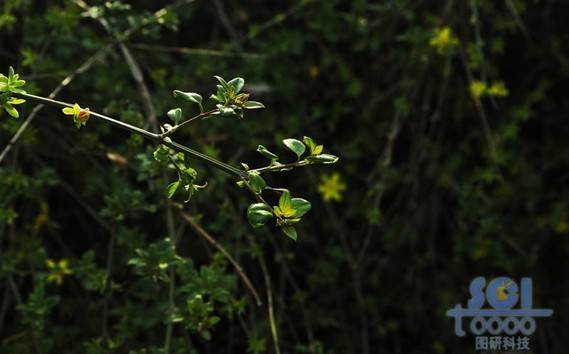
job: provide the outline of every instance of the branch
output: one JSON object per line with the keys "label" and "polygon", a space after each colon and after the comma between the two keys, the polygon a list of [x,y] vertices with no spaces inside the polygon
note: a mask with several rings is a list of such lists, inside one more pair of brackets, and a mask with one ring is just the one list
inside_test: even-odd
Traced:
{"label": "branch", "polygon": [[160,134],[160,137],[163,138],[172,135],[173,133],[181,128],[186,125],[198,119],[205,119],[211,116],[219,113],[219,109],[216,108],[206,112],[203,112],[193,117],[189,118],[182,122],[176,125],[167,131]]}
{"label": "branch", "polygon": [[[113,118],[107,116],[96,112],[90,111],[90,115],[129,132],[138,134],[157,143],[162,144],[180,152],[185,153],[203,161],[210,165],[236,177],[241,177],[245,175],[245,172],[228,164],[180,144],[173,141],[168,137],[161,134],[156,134]],[[57,107],[73,107],[72,104],[40,96],[24,93],[13,93],[13,96],[40,103]]]}

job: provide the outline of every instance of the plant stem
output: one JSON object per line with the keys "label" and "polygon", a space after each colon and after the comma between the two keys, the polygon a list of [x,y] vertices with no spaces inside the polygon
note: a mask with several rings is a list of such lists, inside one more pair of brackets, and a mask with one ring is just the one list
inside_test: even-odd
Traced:
{"label": "plant stem", "polygon": [[[157,142],[172,148],[178,151],[185,153],[203,161],[210,165],[236,177],[240,177],[245,175],[244,171],[204,154],[180,144],[173,141],[167,136],[163,136],[162,134],[153,133],[143,129],[115,119],[99,113],[91,111],[90,115],[127,131],[138,134],[155,142]],[[24,93],[12,93],[13,96],[57,107],[73,107],[72,104],[40,96]],[[188,121],[186,121],[179,125],[178,128],[181,126]]]}
{"label": "plant stem", "polygon": [[204,119],[210,116],[214,115],[220,111],[216,108],[206,112],[203,112],[195,116],[184,121],[173,127],[169,130],[161,134],[161,138],[166,137],[171,135],[179,129],[195,120],[200,119]]}

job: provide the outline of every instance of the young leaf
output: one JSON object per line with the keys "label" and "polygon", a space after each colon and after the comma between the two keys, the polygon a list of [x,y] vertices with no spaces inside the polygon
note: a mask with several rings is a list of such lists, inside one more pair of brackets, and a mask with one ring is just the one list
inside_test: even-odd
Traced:
{"label": "young leaf", "polygon": [[262,226],[269,220],[274,217],[271,208],[263,203],[254,203],[249,206],[247,212],[247,217],[249,222],[253,228],[257,228]]}
{"label": "young leaf", "polygon": [[323,145],[317,145],[317,147],[316,145],[312,151],[311,149],[311,155],[320,155],[322,153],[323,149]]}
{"label": "young leaf", "polygon": [[312,156],[321,154],[323,150],[323,145],[317,145],[315,141],[311,138],[306,136],[303,137],[303,142],[309,147],[310,155]]}
{"label": "young leaf", "polygon": [[244,108],[247,109],[256,109],[265,108],[265,107],[261,102],[253,101],[246,101],[243,105]]}
{"label": "young leaf", "polygon": [[306,214],[311,208],[311,203],[308,201],[302,198],[293,198],[292,197],[291,202],[292,207],[295,211],[294,218],[299,218]]}
{"label": "young leaf", "polygon": [[26,102],[26,100],[13,97],[9,99],[8,102],[9,103],[13,105],[18,105]]}
{"label": "young leaf", "polygon": [[298,158],[305,152],[306,146],[300,141],[296,139],[288,138],[290,139],[285,139],[284,138],[283,143],[298,156]]}
{"label": "young leaf", "polygon": [[178,189],[180,185],[180,180],[177,181],[172,183],[168,185],[167,190],[167,194],[170,199],[172,198]]}
{"label": "young leaf", "polygon": [[174,108],[176,109],[172,109],[167,112],[168,117],[173,121],[176,125],[179,124],[182,118],[182,112],[181,108]]}
{"label": "young leaf", "polygon": [[228,83],[222,78],[221,77],[216,75],[216,76],[213,77],[216,78],[221,85],[225,92],[226,91],[227,91],[229,87]]}
{"label": "young leaf", "polygon": [[74,108],[68,107],[66,107],[62,109],[62,112],[66,115],[74,115],[75,113],[75,112]]}
{"label": "young leaf", "polygon": [[264,179],[256,172],[250,172],[248,176],[249,183],[251,187],[256,193],[260,193],[266,186],[267,185]]}
{"label": "young leaf", "polygon": [[295,242],[298,238],[296,228],[292,226],[282,226],[281,229],[285,235],[294,240]]}
{"label": "young leaf", "polygon": [[227,83],[230,87],[232,87],[234,93],[236,94],[240,92],[244,85],[244,79],[239,77],[238,77],[231,80]]}
{"label": "young leaf", "polygon": [[162,145],[161,145],[153,152],[153,156],[156,161],[161,162],[166,162],[168,159],[169,153],[167,148]]}
{"label": "young leaf", "polygon": [[258,147],[256,151],[263,155],[265,157],[269,159],[274,160],[278,159],[278,156],[275,154],[271,152],[265,147],[262,145],[258,145]]}
{"label": "young leaf", "polygon": [[194,103],[198,104],[200,108],[200,111],[203,111],[202,100],[203,102],[202,96],[196,93],[192,92],[185,92],[177,90],[173,90],[174,97],[178,97],[179,96],[185,100]]}
{"label": "young leaf", "polygon": [[339,159],[337,156],[329,154],[319,154],[321,155],[307,157],[307,160],[313,163],[327,164],[331,164],[336,163]]}
{"label": "young leaf", "polygon": [[19,113],[11,104],[7,103],[5,105],[4,103],[4,108],[9,115],[15,118],[19,118]]}
{"label": "young leaf", "polygon": [[295,209],[293,208],[290,193],[289,191],[284,191],[279,199],[279,204],[278,206],[274,208],[277,215],[287,218],[295,215]]}
{"label": "young leaf", "polygon": [[316,144],[313,139],[307,136],[304,136],[303,138],[303,142],[308,146],[311,152],[313,151],[313,150],[316,146]]}

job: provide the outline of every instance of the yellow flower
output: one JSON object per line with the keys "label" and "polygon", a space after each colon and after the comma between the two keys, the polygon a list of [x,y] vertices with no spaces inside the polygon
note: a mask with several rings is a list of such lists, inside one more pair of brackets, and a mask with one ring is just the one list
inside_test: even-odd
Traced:
{"label": "yellow flower", "polygon": [[489,95],[497,97],[506,97],[509,93],[508,89],[506,87],[504,82],[502,81],[498,81],[493,83],[492,84],[488,90]]}
{"label": "yellow flower", "polygon": [[311,79],[314,79],[318,77],[320,72],[319,67],[315,65],[312,65],[309,69],[309,75]]}
{"label": "yellow flower", "polygon": [[342,193],[346,188],[346,184],[342,180],[340,173],[335,173],[331,175],[323,174],[321,177],[321,182],[318,187],[318,190],[322,196],[323,200],[326,202],[334,201],[338,201],[342,200]]}
{"label": "yellow flower", "polygon": [[48,269],[48,274],[47,281],[51,283],[52,282],[56,283],[57,285],[61,285],[65,276],[69,275],[74,273],[71,268],[70,270],[68,259],[62,259],[56,262],[52,259],[47,258],[46,262],[46,266]]}
{"label": "yellow flower", "polygon": [[87,121],[90,117],[90,112],[89,108],[82,108],[76,103],[71,107],[66,107],[62,109],[63,113],[66,115],[72,115],[75,123],[78,128],[82,125],[84,126]]}
{"label": "yellow flower", "polygon": [[479,99],[487,92],[487,86],[484,82],[476,80],[475,80],[470,83],[470,92],[474,98]]}
{"label": "yellow flower", "polygon": [[429,43],[431,47],[435,48],[439,54],[443,54],[450,48],[454,46],[458,45],[459,41],[455,36],[454,38],[451,28],[447,26],[435,29],[434,34]]}

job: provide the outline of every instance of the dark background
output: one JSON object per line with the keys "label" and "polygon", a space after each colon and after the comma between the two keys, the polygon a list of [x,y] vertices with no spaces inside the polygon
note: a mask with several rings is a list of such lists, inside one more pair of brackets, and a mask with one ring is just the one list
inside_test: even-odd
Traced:
{"label": "dark background", "polygon": [[[174,173],[165,174],[152,162],[153,145],[94,119],[79,131],[57,108],[47,107],[39,112],[0,165],[0,353],[164,353],[169,284],[140,275],[128,264],[138,249],[148,250],[169,235],[180,238],[176,250],[194,272],[177,271],[175,302],[185,315],[173,328],[171,353],[275,353],[267,306],[267,290],[271,293],[281,353],[474,353],[474,338],[456,338],[446,311],[457,304],[467,305],[469,282],[477,276],[533,277],[534,307],[554,308],[554,317],[540,320],[530,343],[534,353],[563,353],[568,347],[568,318],[569,148],[568,107],[569,54],[567,24],[568,6],[561,1],[529,0],[489,1],[338,1],[187,1],[156,21],[151,14],[174,1],[88,2],[90,17],[73,1],[4,0],[0,4],[0,71],[6,74],[11,64],[27,81],[26,91],[47,97],[67,76],[109,44],[113,47],[60,91],[56,97],[149,129],[154,129],[147,102],[117,42],[101,24],[103,19],[115,34],[133,33],[123,40],[140,69],[160,124],[167,122],[166,112],[178,104],[170,94],[173,89],[200,92],[204,98],[215,90],[213,75],[246,78],[245,90],[268,108],[247,113],[245,119],[217,118],[191,125],[177,140],[229,163],[259,166],[266,162],[254,151],[259,143],[287,159],[294,159],[281,143],[282,138],[310,136],[340,158],[337,165],[308,167],[266,177],[270,185],[287,188],[312,202],[312,209],[299,226],[299,241],[293,242],[273,227],[252,230],[244,213],[252,198],[223,173],[195,161],[200,181],[208,181],[209,187],[195,196],[184,210],[238,260],[265,302],[258,308],[232,267],[168,203],[164,190]],[[36,105],[29,102],[21,107],[20,120],[0,115],[0,149],[5,147]],[[476,99],[469,90],[474,80],[490,84],[503,81],[509,93],[504,97],[485,95]],[[72,274],[66,275],[61,285],[49,280],[46,259],[68,260]],[[340,200],[323,200],[323,180],[337,173],[345,187]],[[198,294],[212,307],[205,319],[185,314],[188,299]],[[430,41],[445,26],[451,29],[455,44],[440,49]],[[202,327],[213,315],[222,318],[216,325]],[[127,163],[112,161],[107,153],[120,154]],[[156,257],[168,257],[164,249]]]}

